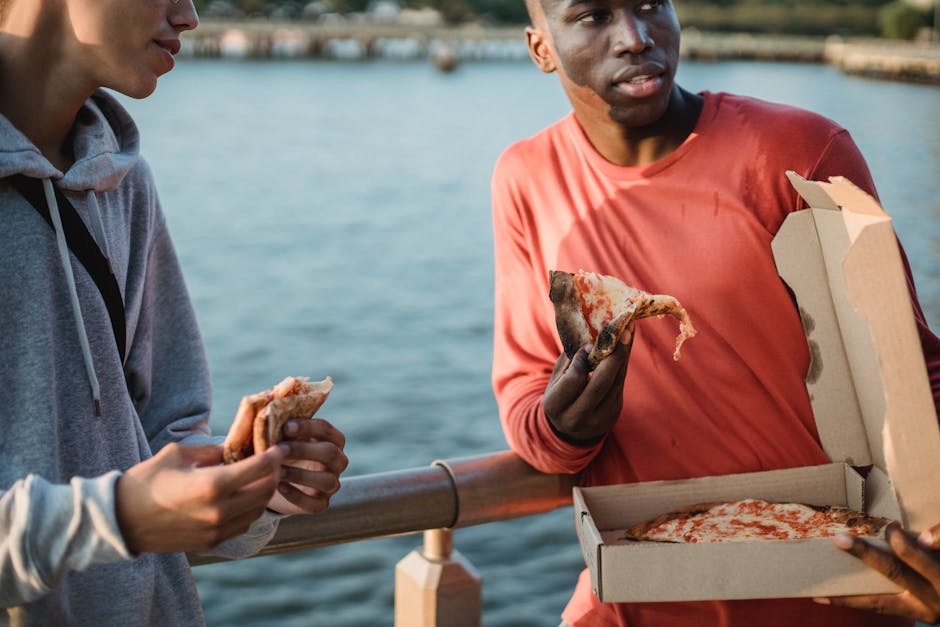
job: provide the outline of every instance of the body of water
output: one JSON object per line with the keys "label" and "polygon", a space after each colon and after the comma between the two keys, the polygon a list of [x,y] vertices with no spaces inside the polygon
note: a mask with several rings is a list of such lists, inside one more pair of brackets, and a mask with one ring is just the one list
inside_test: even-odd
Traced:
{"label": "body of water", "polygon": [[[534,133],[564,115],[570,108],[555,77],[543,75],[528,63],[464,64],[453,74],[440,74],[426,63],[234,62],[184,59],[147,101],[124,100],[138,121],[207,343],[215,387],[214,430],[225,432],[241,395],[269,386],[287,374],[334,378],[336,386],[321,414],[343,428],[348,438],[349,476],[423,466],[432,461],[505,450],[489,381],[492,326],[492,256],[489,185],[493,163],[508,143]],[[940,312],[940,88],[852,79],[825,65],[684,62],[678,79],[690,90],[732,91],[807,107],[831,117],[849,129],[869,161],[883,201],[910,256],[922,301],[936,330]],[[368,627],[393,625],[394,564],[421,543],[421,536],[406,536],[196,568],[195,572],[209,625],[318,625]],[[482,572],[485,626],[554,626],[583,565],[568,508],[550,514],[455,531],[455,547]]]}

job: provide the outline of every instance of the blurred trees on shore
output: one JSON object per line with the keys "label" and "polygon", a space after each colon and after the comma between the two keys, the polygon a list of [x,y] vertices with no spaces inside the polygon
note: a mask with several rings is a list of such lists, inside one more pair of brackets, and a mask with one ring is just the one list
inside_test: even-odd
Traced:
{"label": "blurred trees on shore", "polygon": [[[836,34],[851,36],[879,36],[908,39],[931,27],[936,16],[931,0],[757,0],[678,0],[675,4],[681,22],[685,28],[696,28],[704,31],[766,33],[822,36]],[[196,6],[205,17],[265,17],[283,19],[321,19],[325,16],[337,19],[353,15],[387,14],[395,9],[435,11],[444,23],[459,24],[470,22],[498,25],[524,24],[528,22],[524,0],[195,0]]]}

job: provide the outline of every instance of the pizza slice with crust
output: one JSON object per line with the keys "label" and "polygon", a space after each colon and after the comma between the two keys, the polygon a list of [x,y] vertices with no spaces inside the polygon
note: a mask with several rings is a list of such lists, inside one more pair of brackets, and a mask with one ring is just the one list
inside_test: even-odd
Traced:
{"label": "pizza slice with crust", "polygon": [[677,361],[680,356],[680,349],[685,340],[697,334],[688,313],[676,298],[666,295],[648,293],[628,285],[616,277],[581,270],[577,273],[551,270],[550,275],[550,299],[554,305],[556,324],[565,352],[571,359],[584,344],[594,344],[588,359],[591,370],[613,351],[630,321],[652,316],[670,315],[679,321],[679,332],[673,357]]}
{"label": "pizza slice with crust", "polygon": [[332,378],[328,377],[320,381],[310,382],[308,378],[287,377],[272,388],[252,395],[243,397],[223,445],[223,458],[226,465],[263,451],[283,440],[281,429],[287,421],[296,418],[310,419],[326,400],[333,386]]}

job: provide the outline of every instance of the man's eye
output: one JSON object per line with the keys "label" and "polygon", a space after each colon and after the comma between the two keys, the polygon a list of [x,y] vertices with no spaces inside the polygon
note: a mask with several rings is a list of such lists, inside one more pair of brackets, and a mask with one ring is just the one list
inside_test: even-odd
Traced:
{"label": "man's eye", "polygon": [[659,1],[642,2],[637,8],[638,11],[653,11],[665,4],[665,0],[657,0]]}
{"label": "man's eye", "polygon": [[582,23],[593,24],[606,23],[610,18],[610,13],[606,11],[591,11],[578,16],[577,21]]}

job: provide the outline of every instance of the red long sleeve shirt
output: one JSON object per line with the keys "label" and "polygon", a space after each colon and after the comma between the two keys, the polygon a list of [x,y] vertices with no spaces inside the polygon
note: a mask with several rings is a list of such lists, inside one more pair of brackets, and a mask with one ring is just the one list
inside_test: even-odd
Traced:
{"label": "red long sleeve shirt", "polygon": [[[818,438],[804,379],[810,359],[802,324],[787,288],[778,275],[769,244],[788,213],[806,206],[784,176],[787,169],[818,181],[840,174],[874,195],[875,191],[867,165],[847,132],[829,120],[806,111],[732,95],[705,93],[704,107],[694,132],[675,152],[648,167],[620,167],[605,160],[590,144],[573,114],[507,149],[497,163],[493,178],[495,274],[495,312],[493,384],[509,446],[533,466],[547,473],[582,473],[582,485],[612,484],[736,473],[829,463]],[[573,271],[583,269],[616,276],[639,289],[676,296],[687,309],[699,333],[684,345],[680,362],[671,359],[677,330],[673,318],[646,319],[637,324],[620,419],[600,444],[587,448],[566,443],[552,431],[542,408],[542,396],[560,351],[547,277],[550,269]],[[584,573],[563,618],[574,625],[889,625],[893,619],[796,600],[663,604],[599,604]],[[936,399],[940,399],[940,340],[928,329],[911,284],[914,309]]]}

